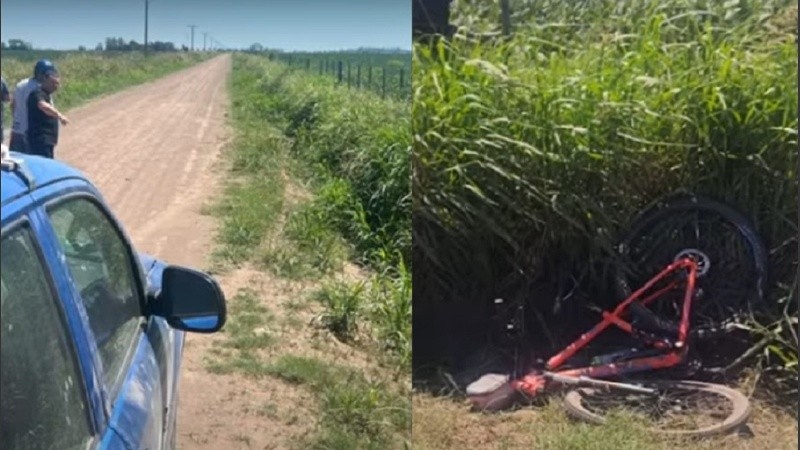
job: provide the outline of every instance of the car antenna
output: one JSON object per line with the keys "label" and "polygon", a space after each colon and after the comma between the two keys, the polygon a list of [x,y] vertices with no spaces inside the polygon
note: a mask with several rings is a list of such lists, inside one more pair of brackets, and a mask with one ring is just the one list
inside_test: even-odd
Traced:
{"label": "car antenna", "polygon": [[28,169],[25,165],[23,160],[12,157],[9,149],[5,144],[0,144],[0,167],[5,171],[10,171],[15,173],[22,178],[30,190],[34,187],[34,178]]}

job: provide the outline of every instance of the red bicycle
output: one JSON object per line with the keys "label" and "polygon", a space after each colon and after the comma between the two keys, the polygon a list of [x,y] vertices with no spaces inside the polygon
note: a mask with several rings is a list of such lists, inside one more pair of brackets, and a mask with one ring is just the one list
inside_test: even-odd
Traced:
{"label": "red bicycle", "polygon": [[[750,413],[749,400],[739,392],[719,384],[685,380],[648,379],[612,381],[629,375],[677,367],[687,362],[691,343],[710,336],[712,330],[725,333],[727,329],[720,324],[731,315],[731,307],[751,306],[762,299],[766,268],[766,252],[751,223],[742,215],[727,205],[710,199],[690,195],[669,200],[645,211],[622,241],[620,251],[627,266],[622,264],[615,280],[624,300],[610,311],[599,309],[603,320],[547,361],[545,366],[526,370],[522,376],[488,374],[467,387],[467,394],[476,410],[497,410],[506,408],[520,398],[532,398],[561,387],[579,387],[568,392],[564,398],[565,407],[571,415],[590,422],[603,423],[608,415],[618,409],[643,417],[654,431],[669,434],[705,436],[729,431],[746,423]],[[613,327],[625,331],[637,345],[594,357],[590,364],[569,367],[569,362],[605,331]],[[700,239],[701,215],[709,216],[725,226],[723,235],[737,242],[721,248],[719,239]],[[630,267],[633,260],[640,269],[660,262],[662,269],[632,293],[628,287],[631,281],[638,281]],[[733,293],[720,284],[734,266],[738,275],[733,281],[738,290],[735,298],[718,298]],[[688,241],[676,232],[687,227],[695,232]],[[664,224],[677,217],[683,219],[689,215],[692,219],[680,220],[665,228]],[[727,302],[723,307],[709,307],[720,300]],[[720,229],[711,227],[713,237],[719,237]],[[667,239],[659,244],[656,238]]]}

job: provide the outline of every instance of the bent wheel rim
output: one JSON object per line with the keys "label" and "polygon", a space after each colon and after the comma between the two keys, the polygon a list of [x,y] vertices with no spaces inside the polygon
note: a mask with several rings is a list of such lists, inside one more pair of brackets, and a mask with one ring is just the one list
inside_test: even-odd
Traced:
{"label": "bent wheel rim", "polygon": [[654,395],[640,394],[618,391],[606,391],[594,388],[582,388],[569,392],[565,398],[568,412],[580,419],[602,424],[613,414],[621,414],[631,419],[642,427],[659,434],[686,436],[705,436],[722,433],[741,425],[749,416],[750,411],[749,402],[741,393],[723,386],[706,383],[686,381],[672,382],[653,381],[640,383],[659,391]]}

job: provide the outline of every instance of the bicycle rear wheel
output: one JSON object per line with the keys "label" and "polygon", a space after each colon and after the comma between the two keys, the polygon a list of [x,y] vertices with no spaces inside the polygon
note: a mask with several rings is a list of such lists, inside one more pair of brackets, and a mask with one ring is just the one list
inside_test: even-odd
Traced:
{"label": "bicycle rear wheel", "polygon": [[[698,288],[702,294],[693,304],[691,322],[694,329],[718,329],[728,320],[744,312],[750,312],[763,306],[767,271],[767,251],[750,220],[744,215],[729,205],[709,198],[695,195],[683,195],[674,197],[646,210],[636,219],[628,232],[619,242],[620,261],[615,274],[615,288],[620,299],[626,298],[667,265],[682,257],[693,257],[699,264]],[[669,298],[657,300],[650,308],[659,317],[677,323],[681,317],[682,291]]]}
{"label": "bicycle rear wheel", "polygon": [[656,394],[643,394],[617,390],[609,390],[594,388],[579,388],[568,392],[564,398],[564,405],[568,413],[575,418],[592,423],[601,424],[605,423],[610,415],[617,413],[631,415],[634,422],[653,432],[664,435],[692,437],[705,437],[729,432],[743,425],[749,418],[751,411],[749,400],[740,392],[722,385],[686,380],[649,380],[632,383],[655,389]]}

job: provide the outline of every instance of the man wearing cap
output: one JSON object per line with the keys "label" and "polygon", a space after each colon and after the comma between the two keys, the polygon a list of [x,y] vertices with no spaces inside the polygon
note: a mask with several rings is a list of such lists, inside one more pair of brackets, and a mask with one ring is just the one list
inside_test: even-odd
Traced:
{"label": "man wearing cap", "polygon": [[44,69],[37,88],[28,94],[26,103],[27,115],[27,128],[26,133],[27,153],[45,157],[53,159],[54,154],[54,148],[58,141],[59,121],[63,126],[69,123],[68,119],[53,106],[51,95],[60,87],[60,76],[54,66]]}
{"label": "man wearing cap", "polygon": [[33,77],[21,80],[16,86],[11,101],[11,109],[13,117],[12,131],[9,146],[11,151],[27,153],[27,139],[28,117],[27,101],[29,94],[39,88],[45,76],[45,73],[49,71],[57,73],[56,67],[50,60],[42,59],[35,64]]}

